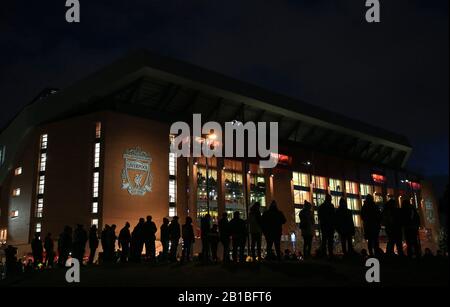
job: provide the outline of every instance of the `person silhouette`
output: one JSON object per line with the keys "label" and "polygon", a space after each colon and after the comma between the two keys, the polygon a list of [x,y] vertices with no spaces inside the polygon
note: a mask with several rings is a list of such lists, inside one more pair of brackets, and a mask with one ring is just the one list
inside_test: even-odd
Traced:
{"label": "person silhouette", "polygon": [[46,254],[46,258],[45,263],[47,268],[53,268],[54,264],[54,259],[55,255],[54,250],[54,242],[51,233],[48,233],[44,240],[44,247]]}
{"label": "person silhouette", "polygon": [[376,255],[379,249],[379,234],[381,227],[381,216],[380,211],[378,207],[375,203],[372,195],[368,194],[365,199],[364,203],[361,210],[361,218],[363,222],[364,235],[367,240],[369,256],[374,257],[372,256]]}
{"label": "person silhouette", "polygon": [[78,224],[74,232],[73,245],[73,258],[74,258],[78,259],[81,265],[83,264],[83,260],[85,252],[85,248],[88,238],[88,236],[86,232],[81,224]]}
{"label": "person silhouette", "polygon": [[175,262],[177,261],[177,252],[179,241],[181,236],[181,232],[180,225],[178,221],[178,216],[174,216],[172,219],[171,223],[169,225],[169,235],[170,245],[169,257],[170,261]]}
{"label": "person silhouette", "polygon": [[420,217],[415,207],[411,203],[407,198],[402,201],[403,223],[404,231],[407,248],[407,253],[408,257],[421,257],[421,250],[419,242],[419,237],[418,239],[419,234],[418,232],[420,224]]}
{"label": "person silhouette", "polygon": [[69,226],[65,226],[63,231],[60,235],[60,236],[58,240],[58,263],[60,267],[65,267],[65,265],[69,256],[69,255],[72,250],[72,228]]}
{"label": "person silhouette", "polygon": [[181,260],[182,262],[186,261],[190,261],[191,249],[193,244],[195,240],[193,227],[192,224],[192,218],[188,216],[189,217],[186,217],[185,223],[182,227],[182,235],[183,243],[182,256]]}
{"label": "person silhouette", "polygon": [[32,253],[33,257],[33,263],[34,267],[38,267],[39,265],[43,263],[43,247],[42,242],[40,237],[40,233],[37,232],[31,242]]}
{"label": "person silhouette", "polygon": [[202,261],[205,263],[209,262],[209,254],[210,250],[209,241],[209,233],[211,229],[211,218],[210,214],[207,214],[203,217],[202,217],[200,222],[201,226],[201,232],[202,252]]}
{"label": "person silhouette", "polygon": [[89,230],[89,248],[90,250],[88,264],[93,264],[96,253],[96,251],[99,245],[98,231],[97,224],[96,226],[95,224],[91,226]]}
{"label": "person silhouette", "polygon": [[223,213],[218,225],[220,241],[223,247],[223,262],[227,263],[230,259],[229,254],[230,238],[230,234],[228,217],[227,213]]}
{"label": "person silhouette", "polygon": [[[253,206],[251,207],[248,219],[251,243],[251,253],[253,261],[261,261],[261,253],[262,231],[262,216],[260,210],[261,205],[259,202],[255,202]],[[255,250],[256,247],[256,252]]]}
{"label": "person silhouette", "polygon": [[209,243],[211,251],[212,260],[216,263],[217,263],[218,259],[217,252],[218,248],[218,244],[220,240],[219,235],[218,229],[218,225],[216,224],[215,223],[212,227],[210,232],[208,236]]}
{"label": "person silhouette", "polygon": [[160,238],[162,246],[162,260],[167,260],[168,255],[169,251],[169,219],[167,218],[163,218],[163,223],[160,228]]}
{"label": "person silhouette", "polygon": [[402,243],[402,223],[403,223],[401,210],[397,207],[397,203],[394,199],[390,199],[386,202],[381,218],[382,223],[385,227],[385,229],[388,240],[386,248],[386,253],[389,257],[395,255],[394,250],[396,246],[398,256],[402,256],[404,255]]}
{"label": "person silhouette", "polygon": [[352,239],[355,234],[355,228],[353,220],[353,216],[352,211],[348,209],[347,201],[344,197],[340,197],[339,206],[335,213],[336,219],[336,230],[340,237],[342,249],[344,256],[351,254],[354,252],[353,248]]}
{"label": "person silhouette", "polygon": [[109,241],[108,246],[109,250],[109,254],[111,257],[111,261],[116,262],[116,243],[117,237],[115,232],[117,227],[115,224],[112,224],[109,230],[108,239]]}
{"label": "person silhouette", "polygon": [[303,255],[305,259],[309,258],[311,256],[312,240],[314,232],[314,225],[315,223],[311,203],[305,200],[303,209],[299,212],[300,223],[299,228],[300,228],[304,243],[303,250]]}
{"label": "person silhouette", "polygon": [[144,218],[140,218],[138,223],[134,228],[131,235],[131,253],[132,257],[131,257],[134,262],[139,262],[141,261],[142,251],[144,243],[143,232],[143,226],[145,222]]}
{"label": "person silhouette", "polygon": [[[232,249],[233,247],[232,256],[233,262],[244,262],[244,251],[247,233],[246,222],[240,218],[240,212],[236,211],[233,215],[233,219],[229,223],[229,228],[232,240]],[[237,256],[239,252],[239,257]]]}
{"label": "person silhouette", "polygon": [[120,259],[121,263],[125,263],[129,261],[128,260],[130,254],[131,234],[129,228],[130,230],[130,223],[126,222],[125,226],[120,230],[118,240],[118,244],[121,249]]}
{"label": "person silhouette", "polygon": [[328,256],[331,257],[333,256],[334,243],[335,221],[335,209],[331,201],[332,199],[331,195],[327,194],[325,197],[325,201],[321,204],[318,210],[318,215],[321,232],[321,251],[322,255],[327,255],[328,250]]}
{"label": "person silhouette", "polygon": [[156,236],[157,228],[155,224],[152,220],[152,216],[147,216],[147,219],[143,226],[144,244],[145,244],[146,254],[146,260],[149,261],[154,261],[155,259],[156,248],[155,247]]}
{"label": "person silhouette", "polygon": [[282,225],[286,223],[286,219],[283,213],[278,209],[277,204],[275,200],[273,200],[270,205],[268,210],[263,213],[262,218],[262,228],[266,239],[267,245],[267,256],[269,259],[273,259],[272,245],[275,245],[276,257],[277,260],[281,260],[281,243],[282,229]]}

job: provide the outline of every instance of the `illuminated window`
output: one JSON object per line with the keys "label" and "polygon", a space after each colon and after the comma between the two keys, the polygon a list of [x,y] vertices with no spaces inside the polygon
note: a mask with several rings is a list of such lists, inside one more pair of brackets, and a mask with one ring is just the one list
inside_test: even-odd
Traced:
{"label": "illuminated window", "polygon": [[295,208],[295,222],[296,224],[300,224],[300,216],[299,216],[301,209],[297,208]]}
{"label": "illuminated window", "polygon": [[241,215],[241,218],[245,218],[246,212],[244,200],[243,187],[243,178],[241,172],[237,171],[225,171],[225,209],[228,215],[232,217],[234,211],[239,211]]}
{"label": "illuminated window", "polygon": [[169,153],[169,175],[171,176],[175,176],[176,174],[176,154],[174,153]]}
{"label": "illuminated window", "polygon": [[92,227],[94,225],[98,227],[99,223],[99,220],[97,219],[92,219],[91,224]]}
{"label": "illuminated window", "polygon": [[300,205],[305,203],[303,202],[306,201],[310,201],[310,192],[305,191],[301,190],[294,190],[294,204]]}
{"label": "illuminated window", "polygon": [[359,199],[355,198],[347,198],[347,200],[348,208],[353,211],[359,211],[361,210],[360,201]]}
{"label": "illuminated window", "polygon": [[22,167],[17,167],[19,168],[16,168],[14,173],[16,177],[17,176],[22,174]]}
{"label": "illuminated window", "polygon": [[98,202],[93,202],[92,205],[92,213],[94,214],[98,213]]}
{"label": "illuminated window", "polygon": [[365,196],[369,194],[373,194],[373,187],[371,185],[361,184],[360,185],[361,196],[365,197]]}
{"label": "illuminated window", "polygon": [[98,197],[99,189],[99,172],[94,172],[93,177],[93,196],[94,198]]}
{"label": "illuminated window", "polygon": [[35,232],[37,233],[41,233],[42,231],[42,224],[40,223],[36,223],[35,228]]}
{"label": "illuminated window", "polygon": [[100,144],[98,141],[96,144],[95,142],[94,157],[94,168],[98,168],[100,165]]}
{"label": "illuminated window", "polygon": [[355,214],[353,214],[353,218],[354,226],[357,227],[361,227],[361,218],[360,214],[353,213]]}
{"label": "illuminated window", "polygon": [[331,195],[332,199],[332,204],[336,207],[334,208],[338,208],[339,207],[339,203],[342,196],[336,195]]}
{"label": "illuminated window", "polygon": [[173,217],[176,216],[176,207],[169,207],[169,217]]}
{"label": "illuminated window", "polygon": [[326,178],[324,177],[316,176],[312,176],[312,180],[314,184],[314,188],[319,189],[325,190],[326,188]]}
{"label": "illuminated window", "polygon": [[40,145],[40,149],[43,150],[43,149],[47,149],[48,141],[48,135],[46,134],[42,134],[44,135],[41,135]]}
{"label": "illuminated window", "polygon": [[294,186],[310,187],[309,186],[310,184],[309,175],[304,173],[294,172],[293,173],[293,182]]}
{"label": "illuminated window", "polygon": [[101,138],[101,122],[97,122],[96,125],[96,134],[95,134],[97,139]]}
{"label": "illuminated window", "polygon": [[37,202],[36,211],[36,217],[38,218],[42,218],[43,214],[43,211],[44,203],[42,198],[39,198]]}
{"label": "illuminated window", "polygon": [[46,166],[47,154],[45,153],[41,153],[40,158],[39,166],[39,170],[42,172],[45,172],[46,170]]}
{"label": "illuminated window", "polygon": [[265,196],[266,192],[266,188],[265,179],[263,176],[259,175],[255,175],[251,174],[250,177],[250,204],[252,204],[256,202],[260,203],[262,207],[266,207],[266,198]]}
{"label": "illuminated window", "polygon": [[20,196],[21,192],[21,189],[19,188],[17,188],[13,190],[13,196]]}
{"label": "illuminated window", "polygon": [[4,229],[0,230],[0,244],[5,244],[7,240],[7,229]]}
{"label": "illuminated window", "polygon": [[358,184],[355,182],[350,181],[346,181],[345,184],[345,188],[347,193],[352,194],[358,194]]}
{"label": "illuminated window", "polygon": [[38,194],[44,194],[45,184],[45,176],[39,176],[38,190]]}
{"label": "illuminated window", "polygon": [[170,181],[169,179],[169,203],[175,203],[176,201],[176,184],[175,180],[171,179]]}
{"label": "illuminated window", "polygon": [[343,184],[342,180],[336,179],[330,179],[329,182],[330,191],[337,192],[343,192]]}
{"label": "illuminated window", "polygon": [[320,193],[313,193],[313,202],[315,206],[320,206],[325,200],[325,198],[326,194]]}
{"label": "illuminated window", "polygon": [[19,215],[19,211],[18,210],[15,210],[11,211],[11,217],[14,218],[18,217]]}

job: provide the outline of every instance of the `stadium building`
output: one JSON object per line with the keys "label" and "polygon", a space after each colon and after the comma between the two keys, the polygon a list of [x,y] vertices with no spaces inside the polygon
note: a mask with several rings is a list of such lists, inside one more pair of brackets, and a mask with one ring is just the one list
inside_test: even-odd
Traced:
{"label": "stadium building", "polygon": [[[163,218],[178,215],[182,222],[187,215],[194,218],[197,236],[199,232],[198,218],[209,211],[215,219],[224,212],[240,211],[245,218],[248,206],[258,200],[265,206],[275,199],[288,220],[283,229],[283,244],[297,248],[301,245],[298,214],[305,199],[312,202],[316,208],[324,199],[326,193],[330,193],[336,206],[341,195],[347,197],[357,227],[356,244],[362,241],[360,210],[364,196],[371,193],[380,205],[388,199],[410,198],[421,214],[421,242],[432,246],[437,243],[438,229],[437,203],[429,183],[404,168],[413,148],[405,137],[239,81],[189,64],[166,58],[144,51],[136,51],[65,89],[47,89],[29,104],[0,132],[0,242],[17,246],[22,254],[28,251],[34,233],[52,233],[55,240],[65,225],[96,225],[116,224],[119,229],[128,221],[134,226],[140,217],[151,215],[159,228]],[[193,113],[202,114],[202,121],[231,122],[279,122],[279,163],[275,169],[260,169],[257,159],[203,158],[176,158],[170,151],[170,125],[176,121],[192,122]]]}

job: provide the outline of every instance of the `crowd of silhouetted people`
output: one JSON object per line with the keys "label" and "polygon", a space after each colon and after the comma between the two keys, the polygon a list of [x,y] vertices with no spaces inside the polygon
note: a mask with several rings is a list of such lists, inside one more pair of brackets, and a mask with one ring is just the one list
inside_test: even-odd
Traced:
{"label": "crowd of silhouetted people", "polygon": [[[132,230],[128,221],[116,235],[117,225],[105,225],[100,233],[95,224],[87,230],[81,225],[76,225],[75,230],[66,225],[58,238],[56,254],[52,234],[48,233],[43,240],[37,232],[31,243],[32,257],[25,266],[29,268],[52,268],[57,265],[64,267],[69,257],[78,259],[82,265],[92,265],[96,259],[97,251],[101,243],[102,252],[98,254],[98,264],[122,262],[188,262],[192,260],[195,237],[192,218],[188,216],[181,226],[178,217],[164,218],[160,230],[160,242],[163,250],[156,255],[156,234],[158,229],[151,216],[139,220]],[[220,260],[226,263],[243,263],[249,259],[253,262],[288,259],[292,260],[307,259],[312,256],[313,239],[316,233],[316,226],[313,207],[308,201],[304,202],[303,208],[299,214],[301,234],[303,238],[303,252],[293,253],[287,248],[282,255],[281,248],[282,226],[287,222],[283,212],[279,210],[276,202],[272,201],[269,207],[263,213],[261,203],[255,202],[250,208],[247,220],[242,219],[240,211],[235,211],[231,220],[225,212],[215,225],[209,213],[200,218],[200,229],[201,251],[198,255],[199,262],[208,263],[219,263],[218,248],[220,244],[224,253]],[[365,257],[394,256],[404,256],[403,245],[405,241],[407,256],[416,258],[422,256],[419,235],[420,217],[415,207],[405,198],[400,208],[393,199],[387,201],[382,208],[375,203],[372,195],[366,195],[361,211],[364,235],[367,242],[367,250],[363,249],[360,254]],[[320,238],[320,247],[316,252],[316,257],[333,257],[335,253],[335,232],[339,235],[343,256],[357,255],[353,247],[353,239],[355,235],[355,228],[352,211],[348,207],[346,199],[342,196],[336,209],[333,203],[331,195],[327,194],[324,201],[317,209]],[[17,268],[16,248],[9,246],[5,251],[7,268],[12,272]],[[383,225],[387,236],[387,244],[385,253],[380,247],[379,238]],[[263,236],[266,243],[266,254],[263,259],[262,248]],[[432,251],[426,248],[424,257],[433,256]],[[181,241],[181,258],[177,253]]]}

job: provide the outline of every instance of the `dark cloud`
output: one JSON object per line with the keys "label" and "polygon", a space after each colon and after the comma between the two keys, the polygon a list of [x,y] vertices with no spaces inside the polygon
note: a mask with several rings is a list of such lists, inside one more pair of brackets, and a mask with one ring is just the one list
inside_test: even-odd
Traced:
{"label": "dark cloud", "polygon": [[331,1],[316,0],[300,1],[180,1],[81,1],[81,24],[69,24],[64,21],[65,8],[63,0],[33,1],[17,0],[2,4],[1,25],[0,89],[2,93],[0,124],[5,123],[42,88],[48,86],[64,87],[133,48],[149,48],[162,54],[171,56],[308,101],[312,103],[408,136],[415,148],[409,166],[428,175],[448,174],[448,105],[448,0],[382,1],[382,24],[367,24],[364,20],[365,0]]}

